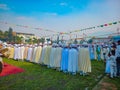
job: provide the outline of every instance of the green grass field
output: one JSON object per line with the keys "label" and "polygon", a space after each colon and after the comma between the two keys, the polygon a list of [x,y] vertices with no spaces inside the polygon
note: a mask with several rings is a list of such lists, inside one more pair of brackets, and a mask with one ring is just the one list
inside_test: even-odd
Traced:
{"label": "green grass field", "polygon": [[104,65],[102,61],[92,61],[92,73],[91,73],[87,76],[82,76],[78,74],[73,76],[73,75],[66,73],[68,74],[58,71],[57,71],[53,69],[48,68],[45,66],[40,65],[38,64],[34,64],[29,62],[17,61],[10,59],[3,58],[4,62],[11,64],[15,66],[23,68],[25,71],[25,72],[13,75],[6,76],[4,77],[0,77],[0,90],[86,90],[92,90],[92,89],[101,79],[105,74],[104,73]]}

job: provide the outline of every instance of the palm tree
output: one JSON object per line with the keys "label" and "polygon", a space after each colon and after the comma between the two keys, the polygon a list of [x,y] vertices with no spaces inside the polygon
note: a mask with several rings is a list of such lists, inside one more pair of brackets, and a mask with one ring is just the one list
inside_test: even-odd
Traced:
{"label": "palm tree", "polygon": [[41,38],[40,41],[42,44],[45,42],[45,38]]}
{"label": "palm tree", "polygon": [[26,41],[30,44],[32,44],[32,39],[30,38]]}
{"label": "palm tree", "polygon": [[33,41],[34,45],[36,43],[38,43],[38,39],[34,38],[33,37]]}
{"label": "palm tree", "polygon": [[15,41],[14,42],[19,44],[22,43],[22,38],[18,36],[15,36],[14,39]]}

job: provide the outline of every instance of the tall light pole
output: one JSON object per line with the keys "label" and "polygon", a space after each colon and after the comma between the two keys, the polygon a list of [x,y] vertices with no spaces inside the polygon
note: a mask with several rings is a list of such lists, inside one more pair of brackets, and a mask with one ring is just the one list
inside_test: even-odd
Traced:
{"label": "tall light pole", "polygon": [[59,38],[60,34],[58,34],[57,37],[57,44],[59,44]]}

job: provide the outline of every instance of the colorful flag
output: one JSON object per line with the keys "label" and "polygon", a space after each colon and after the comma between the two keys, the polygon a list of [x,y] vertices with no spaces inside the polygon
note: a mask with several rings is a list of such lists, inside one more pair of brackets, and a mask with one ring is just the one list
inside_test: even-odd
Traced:
{"label": "colorful flag", "polygon": [[117,22],[113,22],[113,24],[117,24]]}
{"label": "colorful flag", "polygon": [[103,27],[105,25],[100,25],[100,27]]}
{"label": "colorful flag", "polygon": [[108,24],[104,24],[104,26],[108,26]]}
{"label": "colorful flag", "polygon": [[112,25],[112,23],[109,23],[109,25]]}

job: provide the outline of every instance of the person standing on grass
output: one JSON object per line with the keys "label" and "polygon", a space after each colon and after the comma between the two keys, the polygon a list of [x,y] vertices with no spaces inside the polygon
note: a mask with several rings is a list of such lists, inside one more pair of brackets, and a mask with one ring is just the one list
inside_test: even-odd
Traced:
{"label": "person standing on grass", "polygon": [[115,54],[117,66],[117,76],[120,76],[120,40],[118,40],[118,44],[116,49]]}
{"label": "person standing on grass", "polygon": [[96,50],[97,56],[97,60],[100,61],[101,59],[101,50],[100,46],[97,45]]}
{"label": "person standing on grass", "polygon": [[0,73],[1,73],[4,66],[3,61],[1,55],[2,57],[2,53],[1,52],[3,51],[1,51],[3,47],[2,43],[1,45],[0,43]]}
{"label": "person standing on grass", "polygon": [[108,56],[109,50],[107,45],[106,44],[103,48],[103,52],[104,62],[106,62],[106,57]]}
{"label": "person standing on grass", "polygon": [[110,53],[111,54],[110,59],[110,76],[111,78],[116,77],[117,71],[116,63],[115,50],[113,48]]}
{"label": "person standing on grass", "polygon": [[2,70],[4,67],[3,61],[1,57],[0,58],[0,72],[1,74]]}
{"label": "person standing on grass", "polygon": [[110,73],[110,52],[106,55],[105,59],[106,57],[106,64],[105,68],[105,72],[108,76]]}

